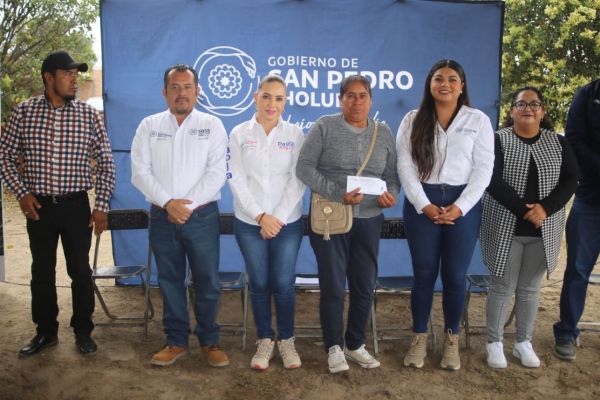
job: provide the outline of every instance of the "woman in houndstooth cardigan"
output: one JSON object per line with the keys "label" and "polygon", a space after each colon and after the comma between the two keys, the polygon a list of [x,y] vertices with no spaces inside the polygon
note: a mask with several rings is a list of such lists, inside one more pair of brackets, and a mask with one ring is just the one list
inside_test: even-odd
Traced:
{"label": "woman in houndstooth cardigan", "polygon": [[540,362],[531,345],[532,332],[537,312],[542,276],[553,272],[557,264],[565,218],[565,206],[577,187],[577,170],[575,157],[568,143],[563,136],[556,134],[544,108],[544,99],[540,91],[533,87],[524,87],[514,91],[510,112],[504,128],[497,132],[495,140],[495,164],[491,182],[483,198],[483,209],[480,238],[484,261],[492,274],[492,283],[486,306],[487,320],[487,364],[493,368],[505,368],[507,364],[503,349],[503,330],[512,297],[515,293],[516,325],[516,342],[513,348],[513,355],[520,360],[523,366],[532,368],[539,367]]}

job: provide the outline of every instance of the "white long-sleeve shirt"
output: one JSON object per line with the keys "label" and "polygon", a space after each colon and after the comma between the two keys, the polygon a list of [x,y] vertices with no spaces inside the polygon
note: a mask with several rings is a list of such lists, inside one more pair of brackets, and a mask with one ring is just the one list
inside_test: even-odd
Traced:
{"label": "white long-sleeve shirt", "polygon": [[304,140],[304,135],[300,128],[280,119],[276,127],[267,135],[261,125],[254,118],[238,125],[232,130],[229,141],[230,158],[228,163],[230,174],[228,181],[234,200],[234,213],[237,218],[249,224],[256,225],[255,217],[264,212],[274,216],[284,223],[294,222],[302,216],[302,198],[306,187],[296,176],[295,170],[300,150]]}
{"label": "white long-sleeve shirt", "polygon": [[[490,120],[483,112],[463,105],[446,131],[437,123],[434,143],[435,159],[431,175],[425,183],[436,184],[467,185],[455,203],[461,210],[464,216],[478,202],[489,184],[493,170],[494,160],[494,133]],[[422,209],[432,202],[427,197],[422,187],[417,168],[412,159],[410,148],[410,137],[414,120],[418,110],[412,110],[404,117],[398,129],[396,145],[398,157],[397,169],[400,180],[406,196],[418,213],[422,213]]]}
{"label": "white long-sleeve shirt", "polygon": [[226,180],[226,166],[227,134],[221,121],[217,118],[194,109],[179,126],[175,117],[169,110],[144,118],[137,129],[131,148],[132,176],[132,184],[141,191],[149,202],[161,206],[171,199],[187,199],[193,202],[187,206],[192,210],[199,206],[220,199],[220,191]]}

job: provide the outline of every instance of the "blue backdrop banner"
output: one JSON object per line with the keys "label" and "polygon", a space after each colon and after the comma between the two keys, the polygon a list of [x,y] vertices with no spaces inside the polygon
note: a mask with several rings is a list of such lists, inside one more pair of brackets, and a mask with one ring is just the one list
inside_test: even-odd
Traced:
{"label": "blue backdrop banner", "polygon": [[[363,74],[370,80],[373,90],[373,103],[371,117],[388,124],[395,134],[402,116],[419,105],[427,72],[434,62],[448,58],[458,60],[465,68],[472,105],[486,113],[495,125],[498,120],[502,26],[504,7],[503,1],[474,1],[310,0],[102,0],[101,6],[104,100],[107,127],[117,166],[117,186],[111,204],[112,208],[149,208],[144,198],[130,183],[130,147],[137,126],[144,117],[165,110],[166,105],[161,93],[164,69],[175,63],[187,63],[198,71],[201,94],[197,103],[197,109],[221,117],[228,132],[236,125],[251,118],[254,110],[252,96],[261,77],[271,73],[279,73],[288,84],[288,101],[283,118],[300,126],[306,134],[318,116],[339,112],[338,94],[340,81],[349,74]],[[381,275],[411,274],[410,257],[405,243],[395,240],[382,241],[379,264]],[[116,262],[144,260],[145,236],[115,235],[112,242]],[[243,261],[233,237],[221,238],[221,269],[236,270],[243,268]],[[302,247],[297,269],[303,272],[316,271],[314,256],[306,240]],[[231,194],[226,184],[219,205],[221,212],[232,212]],[[485,271],[478,248],[470,270]],[[400,216],[402,201],[398,206],[385,212],[389,216]]]}

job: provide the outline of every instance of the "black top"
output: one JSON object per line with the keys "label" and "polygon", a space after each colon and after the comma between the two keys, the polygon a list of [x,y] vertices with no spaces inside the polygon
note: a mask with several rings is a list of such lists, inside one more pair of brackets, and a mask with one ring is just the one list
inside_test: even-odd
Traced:
{"label": "black top", "polygon": [[[541,203],[549,216],[561,209],[569,200],[577,185],[577,165],[574,153],[569,144],[562,135],[558,135],[559,142],[562,148],[562,162],[558,184],[545,199],[539,199],[538,170],[532,155],[530,160],[526,188],[522,199],[515,191],[503,178],[504,160],[500,138],[496,134],[495,139],[495,158],[493,175],[487,191],[503,206],[513,213],[517,218],[517,223],[515,229],[515,236],[541,236],[541,230],[536,228],[531,222],[522,219],[528,210],[525,204]],[[524,138],[517,136],[520,140],[529,145],[534,144],[540,137],[539,133],[533,138]]]}
{"label": "black top", "polygon": [[580,172],[579,183],[576,194],[577,199],[589,204],[596,206],[600,205],[600,79],[583,86],[577,93],[569,109],[565,132],[565,136],[576,154]]}

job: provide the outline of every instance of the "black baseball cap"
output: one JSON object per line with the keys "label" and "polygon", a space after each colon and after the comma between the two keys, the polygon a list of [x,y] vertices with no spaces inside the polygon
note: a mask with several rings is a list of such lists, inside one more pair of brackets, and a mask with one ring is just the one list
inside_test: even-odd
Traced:
{"label": "black baseball cap", "polygon": [[69,54],[65,51],[57,51],[49,54],[44,60],[42,64],[41,70],[42,74],[45,72],[49,72],[54,73],[58,69],[68,70],[76,68],[79,72],[86,72],[88,69],[88,65],[85,63],[79,63],[75,62]]}

